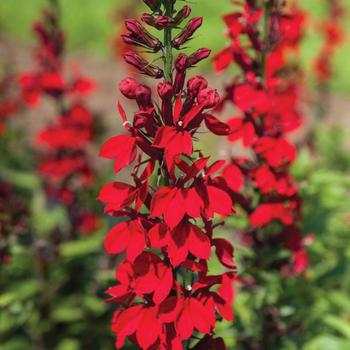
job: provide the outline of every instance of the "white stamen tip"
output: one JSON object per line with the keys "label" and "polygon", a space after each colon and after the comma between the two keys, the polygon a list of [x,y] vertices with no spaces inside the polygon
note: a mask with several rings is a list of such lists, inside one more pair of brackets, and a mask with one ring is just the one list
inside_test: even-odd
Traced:
{"label": "white stamen tip", "polygon": [[190,285],[188,285],[184,288],[188,291],[192,291],[192,286]]}
{"label": "white stamen tip", "polygon": [[124,128],[126,125],[130,125],[131,126],[132,125],[130,121],[125,121],[126,122],[122,122],[124,123],[122,124]]}

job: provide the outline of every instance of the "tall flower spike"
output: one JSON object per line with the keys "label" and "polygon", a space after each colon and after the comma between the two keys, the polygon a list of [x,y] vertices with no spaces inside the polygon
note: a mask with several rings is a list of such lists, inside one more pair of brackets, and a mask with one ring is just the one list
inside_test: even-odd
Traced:
{"label": "tall flower spike", "polygon": [[46,193],[48,202],[62,203],[67,209],[71,227],[67,239],[75,238],[78,233],[87,234],[94,232],[98,228],[99,219],[80,199],[82,190],[93,184],[94,170],[91,166],[89,147],[94,137],[94,124],[92,114],[84,104],[83,98],[91,93],[95,88],[95,83],[89,79],[82,76],[77,69],[72,70],[71,74],[66,73],[65,64],[63,57],[65,44],[64,35],[60,27],[60,11],[58,1],[50,1],[48,9],[43,13],[43,19],[33,26],[39,42],[39,46],[36,52],[36,65],[31,72],[21,74],[19,77],[24,101],[31,107],[36,107],[44,96],[51,98],[56,108],[56,117],[54,121],[39,132],[36,138],[36,146],[38,147],[39,171]]}
{"label": "tall flower spike", "polygon": [[[244,147],[249,150],[250,157],[246,159],[232,156],[231,163],[224,168],[222,174],[229,188],[231,197],[236,200],[248,219],[248,223],[242,231],[242,241],[246,243],[253,252],[252,259],[246,258],[244,262],[246,272],[239,278],[243,288],[262,288],[268,291],[269,285],[260,285],[267,273],[271,273],[278,278],[282,276],[293,276],[305,273],[309,264],[301,229],[302,211],[302,202],[297,186],[290,172],[290,167],[296,157],[296,150],[287,137],[288,133],[298,128],[301,123],[301,114],[299,108],[300,88],[298,79],[300,75],[294,65],[289,65],[289,56],[295,54],[303,34],[304,14],[295,7],[289,11],[278,1],[253,2],[246,0],[240,10],[224,17],[231,44],[215,55],[215,66],[218,71],[224,70],[231,64],[237,65],[243,71],[239,77],[234,77],[232,83],[226,87],[226,95],[219,108],[227,104],[234,104],[236,114],[228,122],[231,128],[231,133],[228,138],[230,142],[241,141]],[[279,334],[282,321],[278,311],[283,301],[278,299],[272,305],[266,302],[255,312],[264,316],[259,324],[261,337],[254,338],[244,329],[239,330],[240,338],[248,347],[266,349],[281,348],[280,340],[284,336],[272,337],[264,337],[267,328],[274,334]],[[284,325],[286,336],[292,332],[294,328]],[[249,293],[251,299],[255,294]],[[271,309],[274,314],[271,318]]]}
{"label": "tall flower spike", "polygon": [[[228,134],[230,130],[229,126],[215,117],[210,112],[220,101],[218,93],[209,87],[206,80],[199,76],[190,78],[186,85],[186,74],[190,68],[210,55],[210,49],[201,49],[189,56],[181,53],[174,59],[172,31],[174,22],[179,23],[191,13],[187,6],[176,13],[176,1],[144,1],[153,12],[142,16],[143,21],[163,32],[161,46],[163,67],[155,67],[135,53],[125,55],[126,61],[138,68],[140,72],[157,79],[164,78],[157,86],[156,92],[132,78],[126,78],[119,85],[120,91],[126,98],[136,101],[138,108],[132,121],[128,121],[126,113],[118,102],[118,108],[127,134],[114,136],[105,142],[100,151],[101,157],[114,160],[116,174],[128,166],[133,166],[130,178],[133,182],[111,182],[101,189],[99,200],[105,203],[105,213],[123,220],[110,229],[105,241],[106,251],[110,254],[125,254],[121,264],[117,267],[116,276],[118,283],[107,291],[110,296],[109,302],[116,303],[116,310],[111,327],[116,336],[116,349],[122,348],[127,338],[142,349],[180,350],[195,346],[200,349],[209,344],[221,350],[225,348],[223,340],[215,335],[216,319],[233,320],[233,282],[235,278],[232,244],[220,237],[215,237],[215,217],[225,217],[233,213],[233,200],[227,193],[229,189],[222,177],[216,174],[224,162],[220,161],[210,164],[209,157],[204,157],[194,146],[198,129],[205,123],[209,130],[219,135]],[[188,40],[202,21],[200,17],[189,22],[175,39],[177,49]],[[211,275],[207,264],[210,258],[219,260],[226,272],[219,275]],[[216,257],[211,257],[211,247],[215,247]],[[131,32],[130,23],[140,23],[131,19],[127,24]]]}

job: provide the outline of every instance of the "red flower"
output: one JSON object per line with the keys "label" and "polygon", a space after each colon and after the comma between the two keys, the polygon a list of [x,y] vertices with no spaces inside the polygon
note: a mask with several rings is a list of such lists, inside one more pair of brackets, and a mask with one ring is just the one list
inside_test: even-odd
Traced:
{"label": "red flower", "polygon": [[175,267],[185,261],[189,253],[200,259],[209,259],[210,253],[210,241],[206,234],[195,225],[186,222],[182,222],[173,229],[168,229],[166,225],[160,224],[155,225],[149,232],[149,239],[153,248],[160,248],[167,247],[168,255],[173,266]]}
{"label": "red flower", "polygon": [[287,205],[283,203],[263,203],[251,214],[250,219],[250,224],[254,227],[259,227],[264,226],[270,223],[274,220],[277,220],[281,222],[286,225],[292,224],[294,219],[291,205]]}

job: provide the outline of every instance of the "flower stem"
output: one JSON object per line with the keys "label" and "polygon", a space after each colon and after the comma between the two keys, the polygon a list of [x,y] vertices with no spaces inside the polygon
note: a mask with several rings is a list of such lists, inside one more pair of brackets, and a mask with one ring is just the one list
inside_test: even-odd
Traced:
{"label": "flower stem", "polygon": [[[172,29],[169,27],[164,29],[164,51],[165,49],[164,58],[164,70],[165,78],[168,82],[172,83],[173,77],[172,70],[173,72],[173,58],[171,41],[172,39]],[[165,14],[167,16],[171,18],[172,18],[174,11],[174,9],[173,0],[164,0]]]}
{"label": "flower stem", "polygon": [[264,82],[266,78],[266,59],[270,48],[269,47],[270,25],[270,20],[272,4],[272,0],[267,0],[265,3],[265,9],[263,23],[263,49],[261,53],[261,63],[260,67],[261,77]]}

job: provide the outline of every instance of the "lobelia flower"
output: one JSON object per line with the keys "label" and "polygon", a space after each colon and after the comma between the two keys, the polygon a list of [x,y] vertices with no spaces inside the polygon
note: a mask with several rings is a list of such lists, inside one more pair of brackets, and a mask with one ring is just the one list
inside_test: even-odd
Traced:
{"label": "lobelia flower", "polygon": [[[215,67],[218,72],[226,70],[231,64],[237,65],[243,72],[225,87],[226,94],[217,108],[218,111],[228,104],[235,105],[237,114],[230,118],[227,123],[231,131],[227,139],[232,143],[241,142],[246,151],[247,157],[243,159],[232,155],[230,164],[226,165],[221,173],[231,197],[241,208],[248,222],[242,230],[242,242],[246,242],[254,257],[250,260],[248,256],[244,261],[247,272],[238,278],[244,289],[248,280],[259,289],[261,282],[261,276],[268,273],[290,277],[306,273],[308,265],[307,251],[303,242],[301,227],[302,213],[302,201],[298,192],[298,187],[290,172],[290,167],[297,157],[297,150],[287,137],[289,133],[298,129],[303,121],[299,106],[301,89],[295,66],[289,65],[289,56],[296,53],[303,34],[305,22],[305,14],[295,7],[286,8],[282,3],[272,1],[264,4],[247,0],[239,10],[224,17],[230,44],[214,56]],[[242,340],[255,347],[266,348],[266,343],[262,344],[261,339],[254,339],[243,330]],[[280,320],[277,316],[276,322],[269,322],[268,329],[278,330]],[[264,315],[265,308],[256,311]],[[287,328],[286,335],[294,330]],[[262,329],[268,325],[261,324]],[[268,289],[266,285],[260,287]],[[261,28],[266,28],[266,33]],[[275,303],[280,303],[278,298]]]}
{"label": "lobelia flower", "polygon": [[41,177],[48,201],[60,202],[66,206],[71,224],[71,239],[78,232],[82,234],[89,234],[100,226],[99,218],[80,202],[80,192],[84,187],[93,185],[94,170],[91,166],[89,147],[94,138],[94,126],[93,115],[84,104],[83,98],[90,95],[96,88],[96,84],[88,78],[83,76],[78,69],[73,68],[66,74],[63,58],[65,39],[59,23],[57,4],[53,3],[49,9],[44,14],[42,21],[35,24],[34,29],[39,41],[39,46],[36,51],[36,66],[29,72],[21,74],[18,78],[21,88],[22,97],[29,107],[37,107],[43,97],[50,97],[56,106],[56,117],[50,124],[37,133],[35,143],[39,160],[38,171]]}
{"label": "lobelia flower", "polygon": [[[222,339],[215,337],[216,318],[233,319],[232,303],[234,298],[233,283],[235,279],[234,249],[229,241],[216,236],[214,219],[233,214],[233,199],[227,193],[229,189],[224,178],[216,173],[225,165],[223,161],[210,162],[194,145],[200,128],[205,125],[208,130],[218,135],[228,135],[231,131],[229,125],[217,119],[212,111],[220,101],[218,93],[209,87],[204,77],[196,76],[186,79],[189,69],[210,55],[210,49],[201,48],[189,56],[181,53],[173,61],[173,47],[178,49],[188,41],[202,22],[201,17],[190,20],[175,38],[171,37],[172,28],[181,24],[191,13],[188,5],[176,11],[176,1],[144,1],[153,12],[141,15],[143,22],[165,33],[160,52],[165,67],[151,65],[138,55],[131,53],[125,56],[126,61],[136,67],[140,72],[156,79],[165,78],[156,85],[155,91],[133,78],[125,78],[119,85],[120,92],[128,99],[135,102],[138,108],[131,121],[118,101],[118,107],[125,133],[111,137],[101,146],[100,157],[114,160],[114,169],[117,174],[128,166],[131,170],[130,182],[117,181],[106,184],[101,190],[98,199],[105,204],[105,212],[121,221],[109,230],[105,240],[105,248],[108,254],[121,254],[121,262],[116,271],[117,284],[106,291],[110,296],[109,302],[115,303],[116,309],[112,323],[112,330],[116,335],[116,349],[122,348],[127,338],[142,350],[180,350],[188,348],[187,341],[192,340],[200,350],[206,344],[214,349],[225,349]],[[211,275],[208,269],[208,259],[218,259],[226,271],[221,275]],[[146,33],[138,21],[131,20],[127,23],[129,31],[135,33],[136,29],[130,29],[130,23],[137,26],[138,33]],[[215,256],[211,255],[211,247],[215,247]]]}

